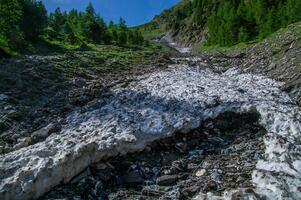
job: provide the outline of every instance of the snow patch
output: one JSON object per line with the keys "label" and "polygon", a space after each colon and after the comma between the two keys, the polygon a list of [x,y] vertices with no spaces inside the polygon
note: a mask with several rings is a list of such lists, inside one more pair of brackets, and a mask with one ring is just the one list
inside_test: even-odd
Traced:
{"label": "snow patch", "polygon": [[172,65],[167,70],[141,76],[124,88],[118,88],[113,91],[114,95],[106,100],[107,103],[94,110],[85,113],[77,112],[72,113],[67,119],[68,123],[62,129],[60,133],[49,136],[46,141],[0,156],[0,199],[24,199],[37,198],[61,182],[67,182],[91,164],[97,162],[106,157],[141,150],[149,143],[157,139],[169,136],[179,130],[185,132],[199,126],[205,119],[213,118],[226,111],[242,112],[255,111],[261,115],[261,123],[268,133],[265,139],[266,150],[264,159],[259,160],[253,174],[252,180],[256,188],[256,193],[269,199],[301,199],[301,139],[300,110],[291,100],[288,96],[279,89],[281,84],[262,76],[243,73],[236,69],[231,69],[222,74],[216,73],[208,69],[204,70],[186,65]]}

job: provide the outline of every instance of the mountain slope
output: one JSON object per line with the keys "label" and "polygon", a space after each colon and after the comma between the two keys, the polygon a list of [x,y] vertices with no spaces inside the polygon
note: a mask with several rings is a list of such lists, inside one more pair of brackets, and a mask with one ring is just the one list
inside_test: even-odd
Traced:
{"label": "mountain slope", "polygon": [[266,0],[253,0],[249,1],[239,0],[215,1],[203,0],[182,0],[179,4],[168,10],[164,11],[161,15],[154,18],[154,20],[139,28],[148,36],[160,36],[163,32],[168,33],[179,43],[186,45],[201,43],[206,45],[231,46],[238,43],[264,39],[272,33],[276,31],[280,28],[283,28],[290,24],[301,20],[301,5],[300,1],[292,0],[278,0],[274,1]]}
{"label": "mountain slope", "polygon": [[[192,1],[183,1],[169,10],[164,11],[161,15],[154,18],[154,20],[139,28],[150,38],[160,38],[164,35],[168,35],[177,43],[183,46],[191,46],[195,53],[208,54],[215,59],[221,59],[220,65],[226,69],[229,67],[239,67],[247,71],[254,73],[261,73],[279,81],[284,82],[283,89],[301,106],[301,78],[300,74],[301,66],[300,54],[301,38],[301,22],[296,22],[277,30],[274,26],[274,32],[262,37],[259,35],[249,41],[241,42],[230,47],[226,45],[210,43],[210,29],[208,20],[211,16],[209,10],[214,12],[214,8],[209,5],[223,5],[217,1],[211,1],[209,3],[204,0],[194,0]],[[278,11],[287,11],[293,1],[287,0],[283,1],[274,1],[274,3],[280,5]],[[203,4],[203,19],[196,18],[200,2],[206,2]],[[301,14],[301,6],[296,2],[295,11],[300,9],[300,12],[296,12],[294,20],[298,20]],[[268,11],[273,4],[266,4]],[[238,5],[241,2],[255,2],[257,1],[238,1]],[[262,31],[257,27],[258,34]],[[285,16],[289,16],[288,12]],[[284,24],[279,27],[286,25]]]}

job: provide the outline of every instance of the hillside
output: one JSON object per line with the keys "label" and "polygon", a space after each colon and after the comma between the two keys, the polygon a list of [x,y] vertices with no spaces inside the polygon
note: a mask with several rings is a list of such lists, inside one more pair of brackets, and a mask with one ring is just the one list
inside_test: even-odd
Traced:
{"label": "hillside", "polygon": [[[190,47],[194,54],[212,56],[216,59],[226,60],[222,66],[226,69],[237,65],[247,71],[263,74],[277,80],[285,83],[282,89],[289,93],[296,102],[301,106],[301,91],[300,93],[301,81],[300,73],[301,67],[300,53],[301,35],[301,25],[299,21],[301,20],[301,5],[300,1],[285,0],[281,1],[223,1],[225,2],[216,1],[196,0],[190,1],[183,0],[179,4],[157,16],[149,23],[139,27],[145,37],[149,39],[165,39],[172,40],[180,46],[186,47]],[[239,40],[239,30],[245,27],[247,32],[245,40]],[[231,19],[231,26],[227,28],[223,24],[229,20],[228,12],[233,12]],[[219,33],[219,36],[216,35],[212,36],[212,33]],[[225,32],[218,30],[218,28],[225,30]],[[222,18],[224,21],[217,21]],[[211,21],[216,17],[216,21]],[[251,30],[247,30],[248,26]]]}
{"label": "hillside", "polygon": [[301,5],[300,1],[294,0],[279,0],[275,1],[263,0],[258,0],[246,1],[240,0],[234,1],[230,0],[226,1],[190,0],[183,0],[177,5],[170,9],[165,11],[160,15],[156,17],[149,23],[140,27],[146,37],[157,37],[165,33],[169,33],[172,38],[179,43],[185,46],[198,46],[202,45],[209,46],[215,45],[220,46],[231,46],[240,43],[247,43],[256,41],[260,41],[279,29],[284,28],[290,24],[301,20]]}
{"label": "hillside", "polygon": [[239,44],[235,46],[223,48],[214,46],[212,47],[199,47],[195,50],[198,54],[207,56],[212,58],[213,61],[220,61],[219,66],[225,70],[226,70],[232,67],[237,67],[246,72],[250,72],[256,74],[262,74],[280,82],[283,82],[282,90],[288,93],[295,102],[301,107],[301,31],[301,21],[290,25],[287,27],[279,30],[272,34],[262,41],[252,44]]}

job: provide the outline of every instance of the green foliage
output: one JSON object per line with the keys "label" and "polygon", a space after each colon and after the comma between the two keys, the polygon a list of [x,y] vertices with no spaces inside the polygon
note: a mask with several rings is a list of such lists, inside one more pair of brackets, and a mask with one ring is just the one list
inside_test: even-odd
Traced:
{"label": "green foliage", "polygon": [[0,0],[0,33],[4,39],[2,39],[2,41],[6,41],[7,45],[12,47],[16,47],[23,42],[23,36],[21,32],[20,31],[20,27],[22,16],[22,8],[21,4],[19,0]]}
{"label": "green foliage", "polygon": [[64,46],[73,45],[77,45],[82,46],[86,43],[101,44],[116,44],[124,46],[124,45],[131,44],[142,45],[144,40],[141,33],[137,31],[133,31],[127,28],[126,23],[122,18],[119,24],[117,25],[112,22],[108,26],[100,16],[96,14],[92,4],[90,3],[84,12],[79,12],[75,9],[68,12],[62,12],[58,7],[54,12],[48,15],[44,5],[41,0],[0,0],[0,50],[7,49],[21,52],[33,44],[41,44],[41,38],[45,39],[49,42],[60,43]]}
{"label": "green foliage", "polygon": [[238,41],[241,42],[246,42],[248,39],[248,35],[247,31],[245,27],[240,27],[239,30],[238,37]]}
{"label": "green foliage", "polygon": [[[47,29],[47,38],[50,40],[56,40],[71,44],[80,44],[84,42],[88,43],[99,44],[117,44],[123,46],[129,44],[143,44],[144,40],[141,33],[133,32],[126,27],[126,22],[121,18],[119,24],[115,24],[111,21],[108,26],[100,16],[96,14],[92,4],[90,3],[86,8],[85,12],[79,12],[76,10],[72,10],[68,13],[64,12],[63,14],[58,8],[54,13],[49,14],[49,25],[50,29]],[[53,34],[53,31],[57,33],[58,34]]]}
{"label": "green foliage", "polygon": [[49,22],[48,26],[49,26],[58,34],[52,39],[62,39],[63,29],[65,24],[67,20],[67,14],[61,12],[60,8],[57,8],[53,14],[52,12],[49,16]]}
{"label": "green foliage", "polygon": [[[206,1],[204,0],[197,0],[199,1],[194,1],[194,5],[195,9],[193,13],[193,21],[195,26],[202,26],[206,23],[205,6]],[[192,4],[191,5],[192,7]]]}
{"label": "green foliage", "polygon": [[[178,5],[171,9],[166,11],[154,20],[153,27],[156,25],[162,27],[162,24],[167,24],[165,29],[173,29],[177,31],[186,33],[187,32],[195,34],[201,30],[206,30],[205,27],[208,27],[209,37],[207,41],[207,45],[231,46],[243,42],[247,42],[265,38],[280,28],[285,27],[290,24],[301,20],[301,0],[216,0],[183,0]],[[156,27],[157,30],[161,29]]]}
{"label": "green foliage", "polygon": [[47,26],[48,20],[47,13],[46,9],[42,3],[43,2],[32,0],[22,0],[22,11],[23,15],[22,16],[20,28],[24,35],[27,40],[32,41],[36,40],[38,36],[42,35],[44,30]]}
{"label": "green foliage", "polygon": [[13,52],[10,51],[7,39],[2,35],[0,33],[0,58],[5,57],[7,57],[13,53]]}
{"label": "green foliage", "polygon": [[[276,0],[272,1],[268,0],[252,0],[248,1],[242,0],[230,1],[232,0],[227,0],[218,3],[212,2],[216,5],[212,7],[211,13],[208,17],[207,23],[209,30],[209,39],[208,44],[211,45],[230,46],[242,42],[258,39],[263,39],[280,28],[286,26],[291,23],[301,20],[301,1],[297,0]],[[203,0],[194,0],[197,2],[201,2]]]}
{"label": "green foliage", "polygon": [[128,39],[127,36],[127,27],[125,21],[121,18],[120,17],[119,26],[118,42],[118,44],[122,46],[126,44]]}
{"label": "green foliage", "polygon": [[0,32],[6,36],[6,37],[10,37],[13,32],[18,29],[19,24],[20,26],[20,22],[22,15],[22,9],[21,4],[19,0],[0,0]]}

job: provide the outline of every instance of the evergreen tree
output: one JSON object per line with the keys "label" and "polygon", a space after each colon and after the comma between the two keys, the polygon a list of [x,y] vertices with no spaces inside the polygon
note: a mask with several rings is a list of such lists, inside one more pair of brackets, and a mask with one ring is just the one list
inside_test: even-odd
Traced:
{"label": "evergreen tree", "polygon": [[193,16],[193,20],[196,26],[199,26],[204,25],[205,21],[205,19],[203,0],[196,0],[195,3],[195,10]]}
{"label": "evergreen tree", "polygon": [[22,16],[22,6],[19,0],[0,0],[0,35],[2,35],[2,41],[8,40],[7,41],[8,45],[11,46],[15,47],[21,45],[19,44],[23,42],[23,35],[21,31],[19,25],[20,27]]}
{"label": "evergreen tree", "polygon": [[70,44],[80,44],[84,41],[89,43],[100,44],[109,44],[113,43],[121,45],[125,45],[129,43],[134,44],[143,44],[143,37],[141,33],[137,31],[131,31],[127,28],[126,23],[122,18],[117,26],[111,21],[108,27],[103,19],[98,15],[96,14],[92,4],[90,3],[84,12],[79,12],[74,9],[69,12],[61,12],[60,8],[58,8],[48,16],[44,5],[41,1],[35,0],[0,0],[0,44],[3,46],[18,50],[27,45],[26,43],[33,43],[38,40],[45,38],[49,40],[55,40]]}
{"label": "evergreen tree", "polygon": [[82,29],[84,38],[89,42],[94,42],[94,39],[95,31],[97,31],[97,24],[95,20],[96,16],[95,15],[95,11],[92,4],[90,2],[86,9],[86,11],[84,17],[84,22],[82,24]]}
{"label": "evergreen tree", "polygon": [[286,17],[287,15],[288,24],[291,23],[296,22],[300,20],[301,20],[301,1],[299,0],[287,0],[286,9]]}
{"label": "evergreen tree", "polygon": [[279,21],[279,28],[282,27],[282,28],[286,26],[288,23],[288,19],[286,11],[286,9],[283,9],[286,7],[281,1],[277,8],[277,16],[276,16]]}
{"label": "evergreen tree", "polygon": [[111,20],[108,27],[108,33],[110,36],[112,41],[117,42],[118,40],[118,30],[117,30],[118,28]]}
{"label": "evergreen tree", "polygon": [[128,41],[127,34],[127,29],[126,22],[121,18],[120,17],[119,24],[119,29],[118,40],[118,44],[122,46],[126,44],[127,44],[127,39]]}
{"label": "evergreen tree", "polygon": [[64,41],[67,43],[73,44],[77,44],[79,43],[79,39],[76,35],[74,28],[74,27],[71,21],[68,20],[65,24],[64,27]]}
{"label": "evergreen tree", "polygon": [[23,0],[22,7],[23,14],[22,18],[21,29],[28,40],[36,40],[38,36],[42,35],[45,28],[46,28],[48,21],[47,13],[46,9],[42,3],[41,1],[37,2],[34,0]]}
{"label": "evergreen tree", "polygon": [[61,38],[60,36],[63,32],[63,29],[65,24],[67,20],[65,12],[64,14],[63,14],[60,9],[61,8],[57,8],[54,13],[51,13],[49,17],[49,24],[52,28],[57,34],[58,36],[57,38]]}
{"label": "evergreen tree", "polygon": [[[208,44],[217,44],[223,46],[227,46],[235,44],[239,42],[244,42],[258,38],[262,39],[264,38],[281,27],[284,27],[291,23],[301,20],[301,1],[297,0],[253,0],[249,1],[241,0],[227,0],[223,1],[206,1],[206,4],[203,4],[203,10],[210,10],[210,12],[202,11],[203,15],[207,15],[207,24],[209,31],[209,37]],[[193,5],[195,6],[194,17],[199,15],[202,6],[199,5],[206,0],[195,0]]]}
{"label": "evergreen tree", "polygon": [[137,44],[137,38],[135,34],[132,30],[129,30],[128,33],[128,42],[132,44]]}
{"label": "evergreen tree", "polygon": [[142,45],[144,43],[144,39],[142,33],[140,31],[136,30],[135,32],[135,36],[136,42],[135,43],[139,45]]}

